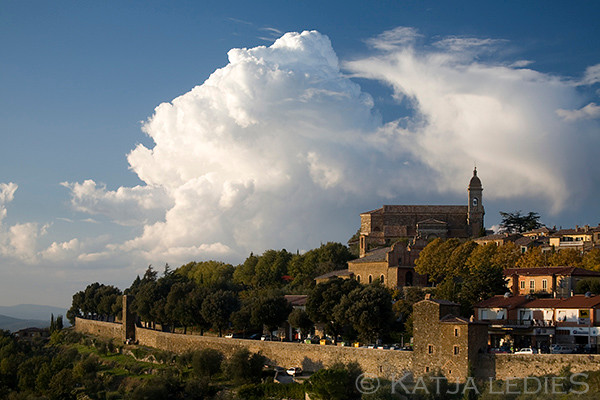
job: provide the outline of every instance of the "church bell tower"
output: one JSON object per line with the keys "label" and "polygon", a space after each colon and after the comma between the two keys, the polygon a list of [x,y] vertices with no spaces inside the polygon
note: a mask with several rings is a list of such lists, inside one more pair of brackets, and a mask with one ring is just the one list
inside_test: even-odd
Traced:
{"label": "church bell tower", "polygon": [[482,199],[482,194],[483,190],[481,182],[477,175],[477,171],[475,166],[468,188],[468,212],[467,221],[470,237],[478,237],[484,234],[484,213],[485,215]]}

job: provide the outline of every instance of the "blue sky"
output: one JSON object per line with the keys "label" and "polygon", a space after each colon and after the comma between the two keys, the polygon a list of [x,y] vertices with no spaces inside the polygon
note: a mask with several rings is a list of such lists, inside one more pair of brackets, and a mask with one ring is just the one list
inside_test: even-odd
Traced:
{"label": "blue sky", "polygon": [[346,241],[359,227],[358,213],[386,204],[462,204],[474,162],[483,181],[487,228],[499,223],[498,211],[536,210],[550,226],[598,225],[600,182],[595,169],[599,140],[599,3],[590,1],[460,2],[399,1],[395,2],[198,2],[188,1],[90,2],[4,1],[0,1],[0,231],[0,304],[34,303],[67,306],[72,293],[97,280],[125,288],[149,263],[161,269],[166,261],[174,267],[191,260],[220,259],[234,263],[269,248],[310,249],[328,241]]}

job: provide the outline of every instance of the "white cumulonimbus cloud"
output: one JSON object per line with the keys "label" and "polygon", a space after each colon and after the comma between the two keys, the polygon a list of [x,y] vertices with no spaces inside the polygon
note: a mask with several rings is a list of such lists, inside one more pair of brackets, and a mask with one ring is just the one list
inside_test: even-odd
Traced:
{"label": "white cumulonimbus cloud", "polygon": [[[271,248],[308,249],[323,241],[351,237],[348,225],[358,227],[357,211],[399,200],[408,192],[464,193],[474,161],[485,178],[486,199],[526,196],[542,199],[549,210],[561,211],[568,200],[567,177],[574,171],[568,160],[575,153],[582,162],[598,144],[597,136],[587,134],[582,142],[573,141],[572,130],[597,128],[594,108],[585,121],[568,116],[586,104],[576,88],[597,83],[598,67],[590,67],[580,81],[530,70],[531,61],[516,60],[488,61],[506,41],[474,38],[449,37],[429,44],[415,29],[402,27],[366,41],[376,54],[342,64],[351,75],[344,74],[328,38],[317,32],[287,33],[268,47],[230,50],[228,65],[215,71],[205,82],[171,102],[160,104],[142,129],[154,142],[154,148],[138,145],[128,156],[129,165],[145,185],[111,191],[92,181],[62,184],[71,190],[73,208],[88,214],[102,215],[122,225],[140,226],[140,234],[122,243],[112,243],[92,253],[81,253],[80,241],[56,242],[42,254],[55,259],[79,252],[78,261],[85,262],[126,254],[131,260],[176,263],[199,259],[241,260],[249,253]],[[398,105],[410,112],[408,116],[383,124],[372,99],[351,77],[377,80],[391,87]],[[585,185],[587,177],[581,173],[577,184]]]}
{"label": "white cumulonimbus cloud", "polygon": [[[485,175],[486,198],[506,198],[523,196],[543,200],[541,205],[555,213],[563,210],[572,192],[587,184],[590,176],[578,172],[581,160],[591,157],[590,149],[598,148],[598,135],[573,137],[573,131],[590,131],[599,125],[575,126],[567,123],[582,117],[597,117],[595,105],[591,104],[582,110],[570,111],[583,100],[576,90],[577,86],[597,83],[598,66],[588,68],[584,78],[579,83],[569,78],[551,75],[520,67],[529,65],[529,62],[501,63],[497,61],[482,61],[497,53],[499,47],[507,45],[504,41],[455,37],[439,40],[431,46],[418,42],[420,37],[405,28],[399,28],[369,41],[374,47],[384,51],[370,57],[347,62],[344,66],[357,77],[379,80],[392,88],[395,96],[413,111],[413,115],[404,122],[400,129],[396,121],[385,132],[385,142],[401,151],[406,151],[433,170],[429,180],[433,179],[438,189],[460,190],[466,165],[475,163]],[[576,183],[568,178],[576,171],[579,179]],[[398,38],[404,33],[408,34],[405,41]],[[580,162],[572,163],[576,157]]]}

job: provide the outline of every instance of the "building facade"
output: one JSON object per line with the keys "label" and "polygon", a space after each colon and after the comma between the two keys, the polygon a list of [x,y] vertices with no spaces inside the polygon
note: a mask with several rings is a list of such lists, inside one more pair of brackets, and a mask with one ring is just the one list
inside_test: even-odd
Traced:
{"label": "building facade", "polygon": [[468,205],[385,205],[378,209],[360,214],[361,222],[359,237],[359,253],[362,258],[372,249],[390,245],[400,240],[412,240],[417,237],[429,240],[436,238],[457,238],[480,237],[484,231],[484,224],[483,187],[475,169],[467,189],[468,199]]}

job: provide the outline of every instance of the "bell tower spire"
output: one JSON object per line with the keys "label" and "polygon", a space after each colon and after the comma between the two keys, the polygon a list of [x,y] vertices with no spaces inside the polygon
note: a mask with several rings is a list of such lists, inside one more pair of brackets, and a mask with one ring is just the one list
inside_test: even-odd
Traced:
{"label": "bell tower spire", "polygon": [[483,205],[482,196],[483,189],[481,181],[477,175],[477,170],[475,165],[473,172],[473,174],[468,187],[468,211],[467,222],[469,230],[469,235],[473,237],[478,237],[482,235],[484,231],[484,215],[485,213]]}

